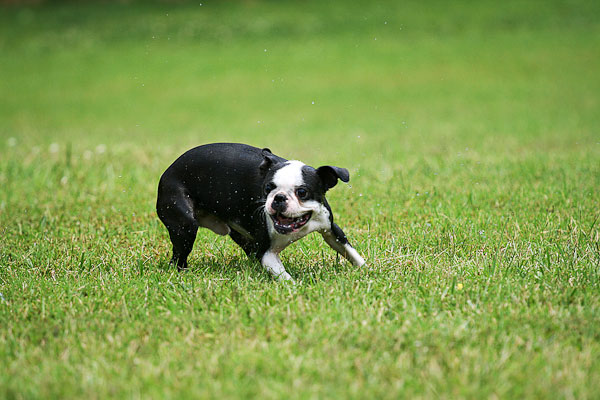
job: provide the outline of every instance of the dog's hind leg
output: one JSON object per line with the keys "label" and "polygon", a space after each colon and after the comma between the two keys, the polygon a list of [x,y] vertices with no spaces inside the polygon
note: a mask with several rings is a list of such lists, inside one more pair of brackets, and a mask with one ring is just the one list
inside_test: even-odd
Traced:
{"label": "dog's hind leg", "polygon": [[173,255],[170,263],[176,264],[179,271],[186,269],[188,265],[187,259],[193,247],[198,228],[196,224],[189,223],[173,227],[168,227],[169,233],[173,246]]}
{"label": "dog's hind leg", "polygon": [[324,231],[323,230],[322,235],[327,244],[341,255],[351,262],[354,266],[361,266],[365,264],[365,261],[350,244],[341,228],[334,223],[332,223],[330,230]]}
{"label": "dog's hind leg", "polygon": [[176,264],[179,270],[187,269],[187,259],[193,247],[199,225],[195,218],[192,202],[186,194],[181,190],[161,190],[165,188],[159,187],[159,193],[157,203],[157,212],[160,219],[164,224],[168,230],[173,247],[173,253],[171,263]]}

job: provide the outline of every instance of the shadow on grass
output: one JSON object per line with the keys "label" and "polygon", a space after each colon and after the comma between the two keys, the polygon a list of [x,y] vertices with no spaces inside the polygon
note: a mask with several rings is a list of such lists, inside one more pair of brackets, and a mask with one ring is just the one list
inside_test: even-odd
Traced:
{"label": "shadow on grass", "polygon": [[[162,257],[156,262],[150,265],[146,264],[139,271],[140,275],[150,269],[166,274],[181,274],[200,277],[227,280],[236,280],[270,282],[276,281],[257,259],[248,258],[243,254],[234,254],[221,257],[217,256],[208,256],[190,257],[187,269],[180,271],[170,262],[170,258]],[[356,268],[337,255],[333,257],[326,257],[322,251],[320,257],[311,259],[303,256],[298,258],[292,254],[282,259],[287,270],[297,283],[310,284],[334,280],[341,276],[347,277],[356,273]],[[141,265],[143,260],[139,259],[137,265]]]}
{"label": "shadow on grass", "polygon": [[[181,274],[185,276],[194,276],[226,280],[251,280],[272,281],[271,277],[258,260],[251,259],[241,254],[234,254],[222,257],[205,255],[197,257],[192,256],[188,261],[188,266],[185,270],[179,271],[175,265],[170,262],[170,258],[162,257],[156,262],[148,266],[147,262],[139,272],[144,274],[144,270],[153,269],[162,273],[169,274]],[[138,260],[139,265],[143,264],[143,259]]]}

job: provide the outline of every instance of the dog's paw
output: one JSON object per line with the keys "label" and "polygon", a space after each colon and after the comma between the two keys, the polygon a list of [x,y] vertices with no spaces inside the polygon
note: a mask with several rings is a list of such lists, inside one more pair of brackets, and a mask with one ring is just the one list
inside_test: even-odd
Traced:
{"label": "dog's paw", "polygon": [[293,278],[285,271],[276,277],[277,281],[281,282],[285,282],[294,284],[295,282]]}

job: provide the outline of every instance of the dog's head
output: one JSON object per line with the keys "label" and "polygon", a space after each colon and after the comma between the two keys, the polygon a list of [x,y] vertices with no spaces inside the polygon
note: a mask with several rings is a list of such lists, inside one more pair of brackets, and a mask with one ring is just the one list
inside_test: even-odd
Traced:
{"label": "dog's head", "polygon": [[349,182],[349,174],[348,169],[331,166],[323,166],[316,169],[298,161],[282,161],[272,154],[268,149],[263,149],[263,155],[264,159],[260,167],[264,175],[263,189],[265,198],[265,211],[273,222],[274,229],[281,234],[286,234],[298,231],[306,227],[310,219],[319,220],[328,217],[323,214],[327,212],[324,206],[325,193],[337,184],[339,178],[344,182]]}

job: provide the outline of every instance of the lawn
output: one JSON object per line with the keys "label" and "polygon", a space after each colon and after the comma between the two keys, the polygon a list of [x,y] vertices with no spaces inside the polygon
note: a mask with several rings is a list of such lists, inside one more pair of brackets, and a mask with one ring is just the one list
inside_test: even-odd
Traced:
{"label": "lawn", "polygon": [[[422,398],[600,398],[600,20],[600,3],[588,1],[443,2],[207,1],[190,2],[74,2],[0,7],[0,398]],[[340,184],[327,195],[338,222],[368,264],[360,269],[349,265],[313,234],[288,248],[282,258],[296,285],[277,283],[228,239],[203,230],[198,235],[188,271],[179,273],[169,265],[170,241],[154,210],[159,176],[178,155],[196,145],[216,141],[233,141],[271,148],[276,154],[313,165],[337,165],[350,169],[350,184]]]}

